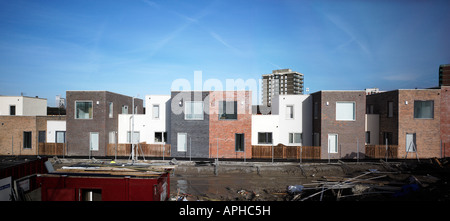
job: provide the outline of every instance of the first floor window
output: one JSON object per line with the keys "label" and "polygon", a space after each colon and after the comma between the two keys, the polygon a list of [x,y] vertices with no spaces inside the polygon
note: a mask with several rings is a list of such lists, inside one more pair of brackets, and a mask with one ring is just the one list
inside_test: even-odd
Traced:
{"label": "first floor window", "polygon": [[23,148],[32,148],[32,132],[26,131],[24,131],[23,134]]}
{"label": "first floor window", "polygon": [[289,133],[289,143],[292,144],[302,144],[302,133]]}
{"label": "first floor window", "polygon": [[222,101],[220,102],[219,103],[219,119],[237,119],[237,101]]}
{"label": "first floor window", "polygon": [[245,147],[244,136],[244,134],[235,134],[235,150],[236,152],[240,152],[244,151]]}
{"label": "first floor window", "polygon": [[259,132],[258,135],[258,144],[272,144],[272,133],[270,132]]}
{"label": "first floor window", "polygon": [[75,108],[75,118],[78,119],[92,119],[93,117],[93,108],[92,101],[76,101]]}
{"label": "first floor window", "polygon": [[336,102],[336,120],[339,121],[354,121],[355,119],[355,102]]}
{"label": "first floor window", "polygon": [[433,119],[434,117],[434,101],[432,100],[428,100],[430,101],[414,101],[414,118],[417,119]]}
{"label": "first floor window", "polygon": [[185,119],[188,120],[203,120],[203,102],[201,101],[188,101],[186,102],[185,103]]}

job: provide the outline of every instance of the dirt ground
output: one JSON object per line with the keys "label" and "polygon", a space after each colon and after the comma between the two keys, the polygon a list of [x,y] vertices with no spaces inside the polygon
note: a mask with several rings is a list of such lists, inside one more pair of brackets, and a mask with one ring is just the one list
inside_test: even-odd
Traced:
{"label": "dirt ground", "polygon": [[[320,163],[307,163],[303,164],[293,163],[252,163],[244,164],[222,163],[216,168],[212,165],[179,165],[171,176],[171,200],[204,201],[295,201],[299,200],[326,201],[395,201],[410,200],[450,201],[450,187],[448,181],[450,166],[446,160],[436,161],[432,159],[419,162],[364,162],[358,163],[354,162]],[[293,186],[304,188],[298,192],[289,191]]]}

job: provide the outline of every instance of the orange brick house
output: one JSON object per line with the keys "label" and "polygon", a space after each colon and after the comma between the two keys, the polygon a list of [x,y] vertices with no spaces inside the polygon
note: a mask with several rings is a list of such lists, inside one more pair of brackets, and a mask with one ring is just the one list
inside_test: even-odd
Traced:
{"label": "orange brick house", "polygon": [[209,117],[209,158],[231,158],[248,159],[252,157],[251,140],[251,134],[252,104],[251,91],[211,91],[209,95],[210,112]]}

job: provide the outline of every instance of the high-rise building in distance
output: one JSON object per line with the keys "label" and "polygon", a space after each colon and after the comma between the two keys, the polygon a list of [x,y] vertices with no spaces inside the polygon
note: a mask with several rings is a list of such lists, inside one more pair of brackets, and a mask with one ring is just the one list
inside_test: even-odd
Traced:
{"label": "high-rise building in distance", "polygon": [[273,70],[271,74],[262,75],[263,79],[262,101],[262,105],[271,106],[271,101],[273,96],[281,94],[303,94],[304,76],[302,73],[296,72],[289,69],[281,69],[277,70]]}

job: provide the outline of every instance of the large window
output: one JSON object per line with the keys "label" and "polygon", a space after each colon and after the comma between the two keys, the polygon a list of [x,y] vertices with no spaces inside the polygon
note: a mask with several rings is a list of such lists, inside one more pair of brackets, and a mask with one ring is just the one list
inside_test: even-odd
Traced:
{"label": "large window", "polygon": [[185,104],[185,119],[188,120],[203,120],[203,102],[201,101],[186,101]]}
{"label": "large window", "polygon": [[338,153],[338,135],[336,134],[328,134],[328,152],[331,153]]}
{"label": "large window", "polygon": [[55,142],[58,143],[65,143],[65,133],[67,132],[63,131],[56,131],[55,136],[56,136],[55,138]]}
{"label": "large window", "polygon": [[78,119],[92,119],[93,117],[93,106],[92,101],[76,101],[75,104],[75,118]]}
{"label": "large window", "polygon": [[407,132],[406,137],[406,152],[415,152],[417,151],[416,144],[416,135],[415,133],[409,134]]}
{"label": "large window", "polygon": [[414,101],[414,118],[419,119],[433,119],[434,117],[434,101],[432,100],[428,100],[430,101]]}
{"label": "large window", "polygon": [[272,144],[272,133],[270,132],[259,132],[258,135],[258,144]]}
{"label": "large window", "polygon": [[23,134],[23,148],[28,148],[28,149],[32,148],[32,132],[28,131],[24,131]]}
{"label": "large window", "polygon": [[339,121],[354,121],[355,119],[355,102],[336,102],[336,120]]}
{"label": "large window", "polygon": [[302,133],[289,133],[289,143],[292,144],[302,144]]}
{"label": "large window", "polygon": [[220,102],[219,103],[219,119],[237,119],[237,101],[222,101]]}

